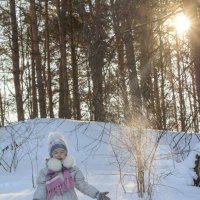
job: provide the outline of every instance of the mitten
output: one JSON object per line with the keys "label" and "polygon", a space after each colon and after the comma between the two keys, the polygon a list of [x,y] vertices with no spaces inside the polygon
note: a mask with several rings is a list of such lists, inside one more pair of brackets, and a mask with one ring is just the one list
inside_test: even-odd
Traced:
{"label": "mitten", "polygon": [[99,192],[97,195],[97,200],[112,200],[110,198],[106,196],[109,192]]}

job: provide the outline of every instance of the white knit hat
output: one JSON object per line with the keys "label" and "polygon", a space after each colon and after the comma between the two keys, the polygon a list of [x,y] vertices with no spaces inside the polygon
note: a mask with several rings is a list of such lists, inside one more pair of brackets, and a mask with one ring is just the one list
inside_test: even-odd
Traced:
{"label": "white knit hat", "polygon": [[66,152],[66,156],[68,152],[67,143],[64,137],[61,133],[57,132],[50,132],[48,136],[49,152],[50,157],[52,157],[52,154],[55,149],[61,148],[65,150]]}

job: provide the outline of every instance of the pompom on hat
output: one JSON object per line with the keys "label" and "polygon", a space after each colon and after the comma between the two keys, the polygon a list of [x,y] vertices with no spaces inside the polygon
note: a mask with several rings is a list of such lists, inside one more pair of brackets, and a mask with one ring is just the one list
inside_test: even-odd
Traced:
{"label": "pompom on hat", "polygon": [[60,148],[65,150],[66,152],[66,157],[68,152],[67,143],[64,137],[61,133],[55,132],[50,132],[48,136],[49,153],[50,157],[52,157],[52,154],[54,150]]}

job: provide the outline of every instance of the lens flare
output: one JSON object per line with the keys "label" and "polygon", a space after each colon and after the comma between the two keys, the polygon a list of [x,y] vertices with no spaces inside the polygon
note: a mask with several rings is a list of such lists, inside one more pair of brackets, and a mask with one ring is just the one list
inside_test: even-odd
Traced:
{"label": "lens flare", "polygon": [[187,32],[189,30],[190,26],[190,21],[188,17],[183,14],[180,14],[176,15],[176,16],[174,20],[174,25],[178,34],[183,34]]}

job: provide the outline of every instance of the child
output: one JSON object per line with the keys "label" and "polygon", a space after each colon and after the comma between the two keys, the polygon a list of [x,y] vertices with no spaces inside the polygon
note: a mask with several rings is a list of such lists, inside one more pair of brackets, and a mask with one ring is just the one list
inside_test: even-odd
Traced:
{"label": "child", "polygon": [[73,158],[68,154],[68,150],[66,142],[63,135],[56,133],[50,133],[48,138],[49,142],[49,149],[50,159],[47,160],[47,166],[40,171],[37,181],[37,188],[33,196],[33,200],[78,200],[75,190],[75,188],[85,194],[94,199],[101,200],[110,200],[110,198],[106,196],[109,192],[100,192],[94,187],[86,182],[84,177],[82,173],[76,165],[75,167],[75,162]]}

